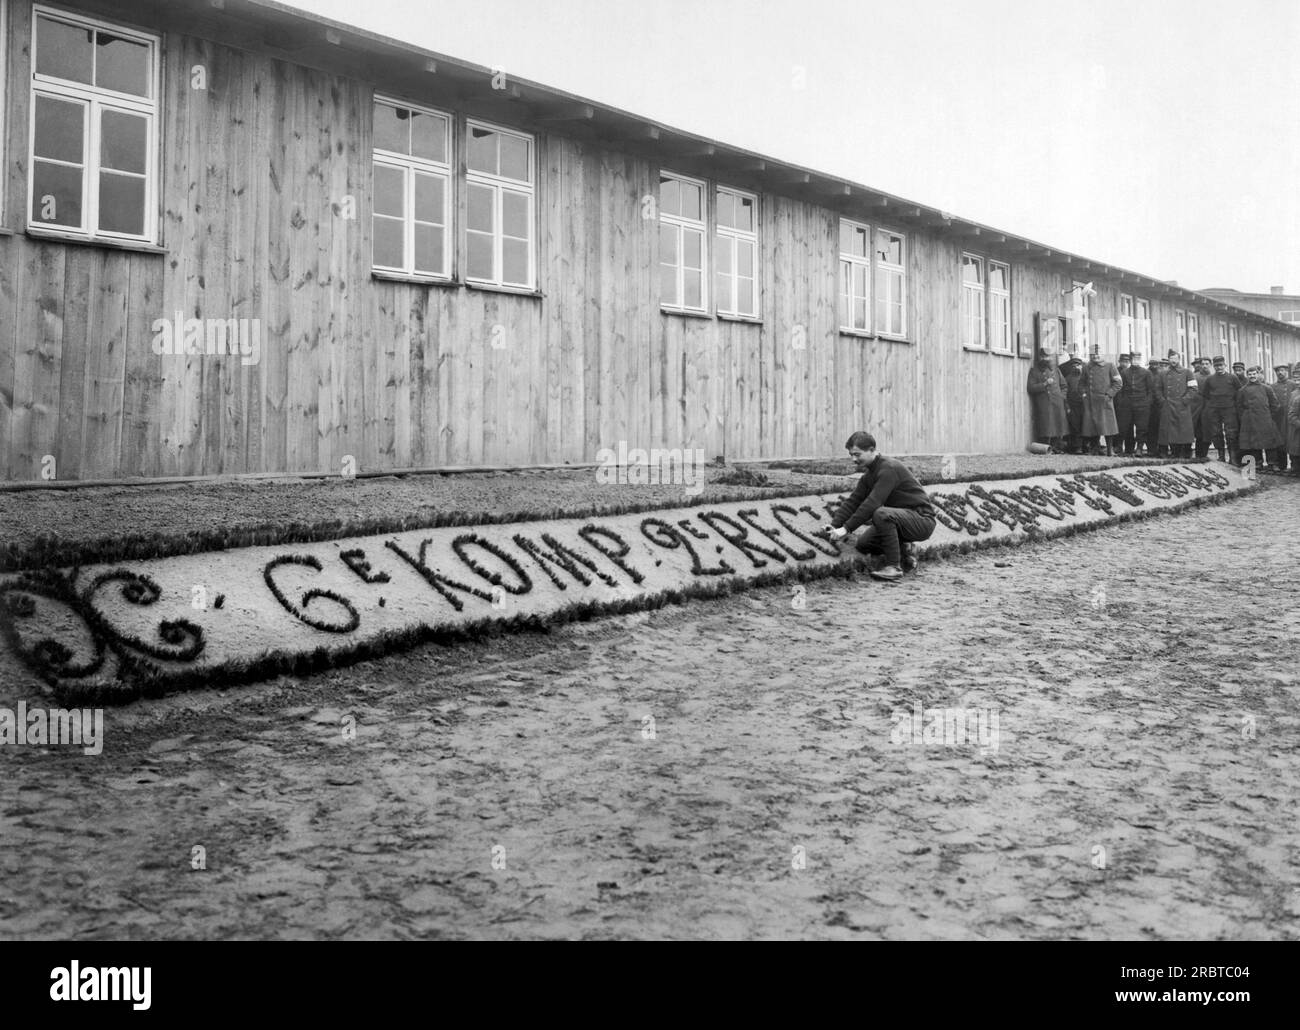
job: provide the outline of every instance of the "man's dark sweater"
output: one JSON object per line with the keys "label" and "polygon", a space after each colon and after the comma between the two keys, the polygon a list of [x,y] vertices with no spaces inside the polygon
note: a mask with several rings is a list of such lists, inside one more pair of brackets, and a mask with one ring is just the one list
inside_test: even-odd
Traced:
{"label": "man's dark sweater", "polygon": [[923,514],[933,516],[933,508],[925,491],[910,472],[901,462],[878,454],[867,468],[852,495],[838,507],[832,519],[832,527],[842,528],[851,533],[863,525],[871,523],[874,512],[881,507],[914,509]]}

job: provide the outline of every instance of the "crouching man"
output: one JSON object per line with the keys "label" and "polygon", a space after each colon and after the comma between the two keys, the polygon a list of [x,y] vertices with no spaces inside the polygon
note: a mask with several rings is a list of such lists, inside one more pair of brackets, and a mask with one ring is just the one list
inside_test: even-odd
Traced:
{"label": "crouching man", "polygon": [[928,540],[936,526],[934,511],[926,492],[903,464],[878,453],[876,441],[872,435],[859,430],[848,439],[846,446],[856,466],[864,473],[852,495],[838,508],[832,518],[829,539],[839,541],[859,528],[865,527],[854,545],[862,555],[882,555],[881,567],[870,572],[874,578],[889,581],[897,580],[917,566],[914,542]]}

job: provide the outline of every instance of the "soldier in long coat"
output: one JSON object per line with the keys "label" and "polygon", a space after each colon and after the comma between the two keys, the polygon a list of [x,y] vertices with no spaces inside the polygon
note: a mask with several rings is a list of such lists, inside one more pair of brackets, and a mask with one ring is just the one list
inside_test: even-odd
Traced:
{"label": "soldier in long coat", "polygon": [[1287,457],[1288,452],[1286,444],[1288,432],[1287,423],[1290,399],[1298,385],[1289,377],[1289,366],[1284,364],[1275,366],[1276,381],[1272,386],[1279,405],[1275,420],[1280,442],[1269,457],[1272,465],[1280,472],[1286,471],[1288,466]]}
{"label": "soldier in long coat", "polygon": [[1149,373],[1151,378],[1152,398],[1149,415],[1148,428],[1148,441],[1147,452],[1149,456],[1155,455],[1159,451],[1158,442],[1159,436],[1160,416],[1162,405],[1161,396],[1159,390],[1159,382],[1164,371],[1169,366],[1166,361],[1153,356],[1149,363]]}
{"label": "soldier in long coat", "polygon": [[1205,387],[1211,373],[1209,360],[1203,357],[1198,357],[1193,366],[1198,385],[1197,390],[1191,404],[1195,439],[1195,456],[1199,459],[1207,459],[1212,434],[1209,428],[1209,419],[1205,404]]}
{"label": "soldier in long coat", "polygon": [[1080,388],[1082,361],[1077,358],[1071,358],[1061,369],[1065,382],[1065,388],[1068,430],[1068,441],[1067,452],[1072,454],[1079,453],[1081,449],[1082,419],[1082,403]]}
{"label": "soldier in long coat", "polygon": [[[1288,407],[1287,428],[1287,448],[1290,456],[1292,476],[1300,477],[1300,388],[1293,391]],[[1300,381],[1300,361],[1293,368],[1293,379]]]}
{"label": "soldier in long coat", "polygon": [[1036,442],[1048,445],[1053,453],[1059,453],[1062,448],[1062,439],[1069,431],[1063,388],[1063,379],[1052,357],[1046,350],[1041,350],[1037,364],[1028,373],[1027,390],[1030,395],[1034,438]]}
{"label": "soldier in long coat", "polygon": [[1190,458],[1194,435],[1191,411],[1192,398],[1197,387],[1196,377],[1190,370],[1180,367],[1178,351],[1170,350],[1168,366],[1159,378],[1158,394],[1161,404],[1160,425],[1158,443],[1161,451],[1174,458]]}
{"label": "soldier in long coat", "polygon": [[1239,425],[1238,441],[1241,455],[1253,454],[1258,468],[1263,468],[1264,451],[1279,444],[1275,421],[1275,414],[1278,404],[1276,396],[1270,387],[1263,382],[1263,370],[1258,365],[1247,369],[1247,384],[1237,392],[1236,402]]}
{"label": "soldier in long coat", "polygon": [[1087,442],[1089,452],[1096,454],[1103,450],[1108,455],[1114,455],[1113,445],[1118,432],[1118,427],[1112,400],[1124,384],[1114,364],[1103,362],[1098,348],[1091,350],[1089,364],[1083,368],[1080,383],[1080,391],[1082,402],[1082,434]]}
{"label": "soldier in long coat", "polygon": [[1119,371],[1123,384],[1114,402],[1120,440],[1124,454],[1131,455],[1152,450],[1148,445],[1148,429],[1151,407],[1154,397],[1154,389],[1151,373],[1136,360],[1136,355],[1125,355],[1121,354]]}

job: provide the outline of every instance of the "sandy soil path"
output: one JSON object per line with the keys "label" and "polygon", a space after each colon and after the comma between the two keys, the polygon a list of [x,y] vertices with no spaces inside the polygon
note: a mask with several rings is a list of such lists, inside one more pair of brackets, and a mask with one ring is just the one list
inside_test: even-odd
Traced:
{"label": "sandy soil path", "polygon": [[[421,651],[310,679],[188,695],[106,711],[107,743],[99,758],[62,750],[0,747],[0,938],[676,937],[1300,939],[1300,485],[1286,483],[1230,504],[1008,552],[992,551],[931,565],[900,585],[831,581],[809,585],[801,608],[788,588],[456,648]],[[998,711],[998,748],[893,743],[894,714],[915,704]],[[0,699],[36,689],[2,669]],[[205,849],[206,869],[192,869],[193,847]]]}

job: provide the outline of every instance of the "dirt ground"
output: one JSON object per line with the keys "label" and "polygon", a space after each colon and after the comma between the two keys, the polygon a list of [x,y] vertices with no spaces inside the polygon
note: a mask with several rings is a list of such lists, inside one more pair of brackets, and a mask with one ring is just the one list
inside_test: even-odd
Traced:
{"label": "dirt ground", "polygon": [[[106,745],[98,758],[63,748],[0,747],[0,938],[351,938],[1300,939],[1300,483],[1272,480],[1249,498],[1071,538],[931,563],[901,584],[832,580],[809,584],[802,608],[788,587],[447,649],[426,649],[311,678],[181,695],[105,711]],[[894,715],[914,705],[997,710],[998,748],[893,742]],[[0,698],[39,697],[6,663]]]}

